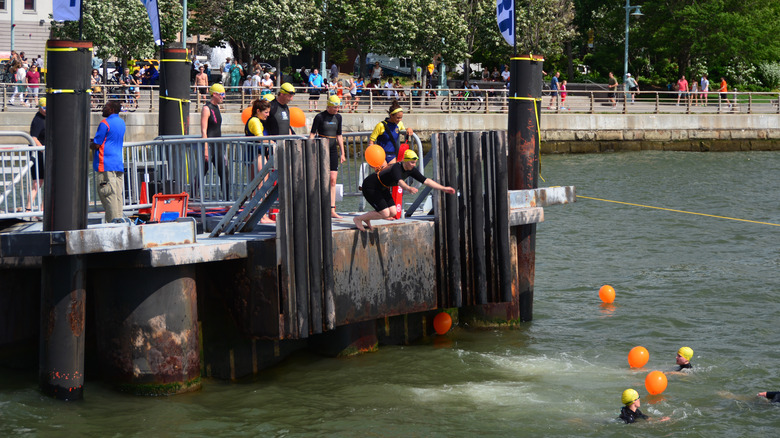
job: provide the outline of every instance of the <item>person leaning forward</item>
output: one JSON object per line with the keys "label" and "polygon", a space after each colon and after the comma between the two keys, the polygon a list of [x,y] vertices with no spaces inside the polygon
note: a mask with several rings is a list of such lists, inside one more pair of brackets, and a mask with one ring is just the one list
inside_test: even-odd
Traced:
{"label": "person leaning forward", "polygon": [[105,223],[111,223],[114,219],[123,217],[124,171],[122,152],[126,127],[125,123],[119,116],[121,106],[118,100],[109,100],[104,106],[102,114],[104,118],[99,124],[90,147],[93,151],[93,169],[97,175],[98,195],[105,210]]}

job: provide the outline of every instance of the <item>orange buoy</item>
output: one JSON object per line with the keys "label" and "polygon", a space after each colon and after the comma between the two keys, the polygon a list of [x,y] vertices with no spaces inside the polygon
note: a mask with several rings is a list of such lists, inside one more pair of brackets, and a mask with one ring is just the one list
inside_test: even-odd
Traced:
{"label": "orange buoy", "polygon": [[437,334],[442,335],[446,334],[452,326],[452,320],[450,315],[445,312],[441,312],[435,316],[433,323],[433,327]]}
{"label": "orange buoy", "polygon": [[649,359],[649,354],[648,350],[644,347],[640,346],[636,346],[629,351],[628,358],[628,362],[631,368],[638,368],[642,367],[648,363]]}
{"label": "orange buoy", "polygon": [[300,108],[296,107],[289,107],[290,117],[290,126],[297,128],[304,127],[306,121],[304,113]]}
{"label": "orange buoy", "polygon": [[615,291],[613,287],[609,285],[605,285],[600,288],[599,292],[599,296],[601,300],[605,303],[613,303],[615,296]]}
{"label": "orange buoy", "polygon": [[251,106],[244,109],[241,114],[241,119],[244,124],[246,124],[249,119],[251,118],[252,114],[252,108]]}
{"label": "orange buoy", "polygon": [[659,371],[651,371],[646,377],[645,382],[645,386],[649,394],[654,395],[663,393],[666,388],[668,383],[667,378],[663,372]]}
{"label": "orange buoy", "polygon": [[382,166],[385,162],[386,156],[384,149],[380,146],[375,144],[368,147],[365,152],[364,155],[366,162],[372,167],[377,168]]}

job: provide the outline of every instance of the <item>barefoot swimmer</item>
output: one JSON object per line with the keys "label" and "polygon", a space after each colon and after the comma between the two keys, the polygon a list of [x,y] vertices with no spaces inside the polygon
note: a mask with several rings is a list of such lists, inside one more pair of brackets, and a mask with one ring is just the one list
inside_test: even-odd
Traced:
{"label": "barefoot swimmer", "polygon": [[370,221],[382,219],[389,220],[394,218],[397,212],[395,203],[392,197],[391,190],[393,186],[399,185],[408,193],[415,194],[418,190],[407,185],[404,180],[410,176],[424,185],[449,194],[456,194],[455,188],[446,187],[422,175],[416,167],[418,156],[413,150],[406,150],[402,162],[393,164],[365,178],[361,185],[363,194],[366,200],[374,207],[375,211],[358,216],[353,219],[355,224],[359,230],[364,231],[372,228]]}

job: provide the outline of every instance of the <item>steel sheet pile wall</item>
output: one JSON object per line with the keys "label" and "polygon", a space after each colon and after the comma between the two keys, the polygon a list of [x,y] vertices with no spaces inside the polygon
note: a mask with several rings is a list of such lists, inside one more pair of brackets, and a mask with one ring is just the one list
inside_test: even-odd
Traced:
{"label": "steel sheet pile wall", "polygon": [[455,187],[458,191],[458,197],[446,196],[438,192],[435,198],[437,237],[437,263],[444,268],[439,271],[439,307],[458,307],[511,301],[511,273],[510,264],[506,166],[507,146],[506,133],[501,131],[490,132],[444,133],[432,137],[436,165],[434,178],[446,186]]}
{"label": "steel sheet pile wall", "polygon": [[328,147],[320,140],[289,140],[279,144],[276,152],[279,187],[280,214],[277,219],[277,245],[280,269],[280,294],[282,301],[279,309],[283,316],[280,338],[306,338],[310,334],[321,333],[334,327],[335,316],[333,296],[333,269],[329,174],[325,166],[329,163]]}

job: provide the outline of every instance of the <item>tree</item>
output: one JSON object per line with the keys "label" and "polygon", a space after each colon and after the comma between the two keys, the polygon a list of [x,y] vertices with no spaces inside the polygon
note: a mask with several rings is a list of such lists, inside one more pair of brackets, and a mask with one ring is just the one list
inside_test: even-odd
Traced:
{"label": "tree", "polygon": [[319,28],[322,14],[318,3],[307,1],[281,0],[261,2],[249,0],[200,0],[197,5],[193,31],[211,35],[205,42],[213,47],[220,46],[224,40],[232,47],[236,58],[245,62],[256,56],[263,58],[277,60],[277,69],[281,69],[281,58],[299,52],[303,44],[313,41],[313,36]]}
{"label": "tree", "polygon": [[[83,0],[83,38],[93,42],[95,55],[104,59],[115,57],[124,63],[130,59],[151,58],[156,50],[146,9],[139,0],[113,0],[109,2],[101,0]],[[161,35],[162,41],[175,41],[182,27],[182,7],[178,0],[159,0]],[[71,21],[62,23],[52,22],[52,28],[56,38],[78,39],[78,22]]]}
{"label": "tree", "polygon": [[365,2],[356,2],[348,0],[328,0],[322,24],[324,31],[322,35],[323,43],[333,51],[338,51],[348,48],[354,48],[358,53],[360,73],[365,76],[367,72],[361,71],[366,67],[368,53],[377,51],[379,46],[379,37],[381,33],[376,29],[382,27],[383,14],[376,14],[376,10],[387,10],[383,7],[389,6],[387,0],[380,0],[381,5]]}

